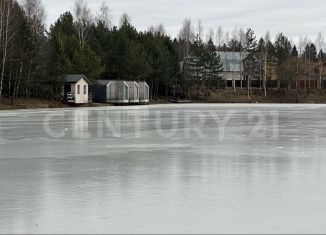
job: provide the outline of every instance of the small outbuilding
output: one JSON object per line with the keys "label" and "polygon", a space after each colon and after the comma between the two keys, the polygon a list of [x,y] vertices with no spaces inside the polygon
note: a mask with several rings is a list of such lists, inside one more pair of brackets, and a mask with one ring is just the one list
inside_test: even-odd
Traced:
{"label": "small outbuilding", "polygon": [[134,104],[140,103],[139,102],[139,84],[138,86],[137,82],[133,81],[127,81],[126,83],[128,84],[129,88],[129,103]]}
{"label": "small outbuilding", "polygon": [[149,103],[149,87],[147,83],[145,82],[138,82],[139,88],[139,99],[140,103],[145,104]]}
{"label": "small outbuilding", "polygon": [[85,104],[89,103],[89,85],[90,83],[86,76],[82,74],[73,74],[65,76],[63,92],[63,96],[65,101],[69,103],[76,104]]}
{"label": "small outbuilding", "polygon": [[103,103],[120,104],[125,104],[129,103],[129,88],[128,84],[124,81],[112,80],[97,80],[97,84],[93,86],[92,87],[92,91],[94,96],[94,100],[97,102]]}

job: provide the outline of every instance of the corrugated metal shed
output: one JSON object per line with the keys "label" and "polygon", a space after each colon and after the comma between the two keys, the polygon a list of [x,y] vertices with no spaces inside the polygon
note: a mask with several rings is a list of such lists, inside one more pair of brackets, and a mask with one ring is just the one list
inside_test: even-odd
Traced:
{"label": "corrugated metal shed", "polygon": [[128,84],[129,88],[129,102],[132,103],[139,103],[139,84],[138,86],[137,82],[133,81],[127,81],[126,83]]}
{"label": "corrugated metal shed", "polygon": [[147,83],[145,82],[138,82],[139,88],[139,97],[140,103],[149,103],[149,87]]}
{"label": "corrugated metal shed", "polygon": [[92,86],[91,90],[92,90],[94,96],[94,100],[97,102],[103,103],[122,104],[130,103],[129,102],[129,88],[128,84],[124,81],[116,80],[97,80],[97,84]]}
{"label": "corrugated metal shed", "polygon": [[[105,92],[105,99],[107,103],[120,104],[130,103],[129,102],[129,88],[128,84],[124,81],[116,80],[98,80],[97,83],[98,83],[98,87],[105,87],[106,89],[101,88],[96,92],[101,92],[101,93]],[[99,98],[100,97],[104,95],[98,94]]]}

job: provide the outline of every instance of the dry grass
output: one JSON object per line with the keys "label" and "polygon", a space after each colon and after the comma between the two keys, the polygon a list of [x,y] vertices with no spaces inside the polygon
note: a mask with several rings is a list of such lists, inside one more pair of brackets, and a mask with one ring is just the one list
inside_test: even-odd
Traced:
{"label": "dry grass", "polygon": [[[285,92],[268,92],[267,98],[259,93],[261,92],[253,92],[250,101],[245,91],[241,92],[238,92],[235,94],[231,91],[226,92],[225,90],[222,90],[218,92],[210,92],[209,98],[203,95],[200,99],[196,99],[194,95],[192,100],[193,102],[222,103],[326,103],[326,92],[318,92],[307,94],[301,93],[297,94],[296,92],[289,93]],[[15,100],[13,105],[10,104],[10,99],[3,98],[0,104],[0,110],[23,109],[51,108],[60,108],[71,107],[59,101],[51,100],[40,99],[24,98],[20,98]],[[93,103],[91,104],[84,105],[81,107],[94,107],[111,106],[107,104],[99,104]],[[162,104],[169,103],[165,100],[159,100],[155,101],[152,101],[151,104]]]}
{"label": "dry grass", "polygon": [[68,106],[59,101],[51,100],[36,99],[28,98],[21,98],[14,100],[14,104],[12,106],[10,100],[11,99],[3,98],[2,99],[0,103],[0,110],[20,109],[27,109],[46,108],[63,108]]}
{"label": "dry grass", "polygon": [[232,90],[227,92],[224,90],[217,92],[210,92],[210,96],[208,98],[203,96],[199,101],[202,101],[210,103],[326,103],[326,92],[315,92],[307,94],[300,92],[290,91],[292,92],[284,91],[269,91],[266,97],[259,91],[253,91],[251,95],[250,99],[249,99],[246,91],[238,91],[234,94]]}

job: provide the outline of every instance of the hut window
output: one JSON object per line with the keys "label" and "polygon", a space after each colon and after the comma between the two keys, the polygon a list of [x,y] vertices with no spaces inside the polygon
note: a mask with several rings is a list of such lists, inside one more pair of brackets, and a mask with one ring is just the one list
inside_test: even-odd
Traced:
{"label": "hut window", "polygon": [[88,86],[84,85],[84,94],[87,94],[87,87]]}
{"label": "hut window", "polygon": [[77,88],[77,94],[80,94],[80,85],[78,85]]}

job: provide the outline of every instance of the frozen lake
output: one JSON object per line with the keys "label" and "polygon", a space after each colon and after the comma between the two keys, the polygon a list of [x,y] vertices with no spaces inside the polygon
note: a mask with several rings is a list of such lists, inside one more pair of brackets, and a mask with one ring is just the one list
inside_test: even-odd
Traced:
{"label": "frozen lake", "polygon": [[165,105],[134,107],[122,107],[12,111],[0,112],[0,233],[195,233],[326,233],[326,105],[186,105]]}

